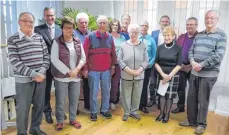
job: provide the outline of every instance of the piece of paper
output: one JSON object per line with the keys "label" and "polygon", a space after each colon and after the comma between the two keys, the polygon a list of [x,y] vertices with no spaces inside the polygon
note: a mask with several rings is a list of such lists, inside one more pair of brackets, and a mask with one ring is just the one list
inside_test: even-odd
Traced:
{"label": "piece of paper", "polygon": [[165,94],[169,86],[169,82],[167,82],[164,84],[163,85],[162,80],[160,80],[160,82],[157,93],[161,95],[161,96],[165,96]]}

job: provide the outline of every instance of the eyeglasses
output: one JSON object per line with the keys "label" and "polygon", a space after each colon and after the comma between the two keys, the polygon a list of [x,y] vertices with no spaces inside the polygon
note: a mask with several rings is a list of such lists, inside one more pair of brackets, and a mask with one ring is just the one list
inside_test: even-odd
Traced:
{"label": "eyeglasses", "polygon": [[47,17],[54,17],[56,15],[44,15]]}
{"label": "eyeglasses", "polygon": [[161,21],[159,22],[165,23],[169,23],[169,21]]}
{"label": "eyeglasses", "polygon": [[112,26],[118,26],[118,24],[112,24]]}
{"label": "eyeglasses", "polygon": [[206,20],[210,19],[211,20],[217,19],[219,18],[209,17],[205,17]]}
{"label": "eyeglasses", "polygon": [[136,32],[131,32],[128,34],[134,35],[138,35],[140,33]]}
{"label": "eyeglasses", "polygon": [[97,22],[101,25],[102,24],[104,24],[104,25],[108,23],[106,22]]}
{"label": "eyeglasses", "polygon": [[63,27],[63,29],[68,30],[73,30],[75,28],[73,27]]}
{"label": "eyeglasses", "polygon": [[148,25],[139,25],[142,27],[148,27]]}
{"label": "eyeglasses", "polygon": [[85,21],[86,22],[83,21],[78,23],[82,24],[81,25],[85,24],[85,25],[89,23]]}
{"label": "eyeglasses", "polygon": [[35,24],[34,23],[34,21],[24,20],[19,20],[25,23]]}
{"label": "eyeglasses", "polygon": [[198,24],[196,24],[186,24],[186,26],[194,26]]}

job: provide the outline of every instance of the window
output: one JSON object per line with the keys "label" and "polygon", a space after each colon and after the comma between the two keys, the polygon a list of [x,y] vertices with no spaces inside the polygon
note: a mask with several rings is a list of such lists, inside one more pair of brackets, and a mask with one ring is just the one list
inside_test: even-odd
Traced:
{"label": "window", "polygon": [[[9,8],[11,11],[11,1],[9,1],[3,0],[2,3],[3,11],[4,21],[3,19],[4,23],[4,33],[1,34],[4,34],[5,38],[5,43],[7,43],[7,39],[8,29],[6,28],[11,27],[12,27],[12,22],[11,24],[12,20],[12,17],[8,18],[8,16],[6,16]],[[10,15],[11,17],[11,13],[10,11]],[[8,23],[10,24],[7,24]]]}
{"label": "window", "polygon": [[17,21],[15,17],[13,16],[16,16],[11,13],[15,12],[12,10],[16,10],[16,1],[7,0],[3,0],[1,3],[1,8],[2,6],[1,10],[2,10],[1,16],[3,16],[3,20],[1,20],[1,23],[4,23],[4,25],[1,25],[5,28],[2,28],[1,35],[2,33],[2,38],[6,40],[4,41],[5,40],[0,41],[4,44],[2,45],[6,45],[7,41],[7,38],[13,34],[17,29]]}
{"label": "window", "polygon": [[151,0],[135,1],[136,0],[130,1],[129,0],[124,2],[124,12],[125,14],[129,14],[131,17],[131,23],[141,23],[141,21],[146,20],[148,21],[149,25],[149,30],[158,28],[157,27],[157,14],[158,0],[154,0],[154,1]]}

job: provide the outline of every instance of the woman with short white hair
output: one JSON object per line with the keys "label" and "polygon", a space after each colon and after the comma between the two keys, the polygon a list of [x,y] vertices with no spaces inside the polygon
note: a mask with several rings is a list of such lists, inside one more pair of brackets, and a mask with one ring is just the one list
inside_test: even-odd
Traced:
{"label": "woman with short white hair", "polygon": [[148,60],[147,51],[144,43],[140,41],[139,41],[138,37],[140,33],[140,29],[139,25],[135,24],[130,24],[128,28],[128,32],[130,37],[130,39],[123,43],[124,44],[120,46],[120,49],[118,55],[118,59],[121,69],[121,87],[122,103],[124,110],[123,122],[124,121],[128,120],[129,116],[135,119],[140,120],[141,118],[137,111],[138,110],[140,101],[143,83],[144,75],[144,70],[147,68],[148,64]]}

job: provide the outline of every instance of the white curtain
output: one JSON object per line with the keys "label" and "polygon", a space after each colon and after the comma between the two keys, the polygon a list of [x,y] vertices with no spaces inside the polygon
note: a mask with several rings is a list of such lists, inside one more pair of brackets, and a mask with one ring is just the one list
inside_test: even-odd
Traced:
{"label": "white curtain", "polygon": [[[171,24],[176,30],[177,35],[180,35],[181,33],[185,33],[185,25],[186,21],[189,17],[193,16],[197,18],[199,22],[198,31],[201,31],[205,29],[204,22],[204,16],[207,10],[212,9],[219,10],[220,14],[219,24],[219,28],[223,29],[229,37],[229,25],[225,25],[229,22],[229,2],[227,1],[214,0],[210,1],[206,0],[198,0],[176,1],[168,1],[150,0],[138,1],[134,0],[118,1],[111,0],[109,1],[63,1],[63,7],[70,7],[76,9],[80,9],[87,8],[89,12],[94,15],[98,15],[102,14],[112,18],[120,19],[124,13],[131,15],[131,23],[139,23],[143,20],[147,20],[150,24],[149,33],[153,30],[158,28],[159,20],[162,15],[168,15],[171,19]],[[228,43],[227,51],[221,66],[220,73],[218,80],[218,83],[221,83],[225,85],[229,85],[229,70],[227,70],[229,67],[229,40]]]}

